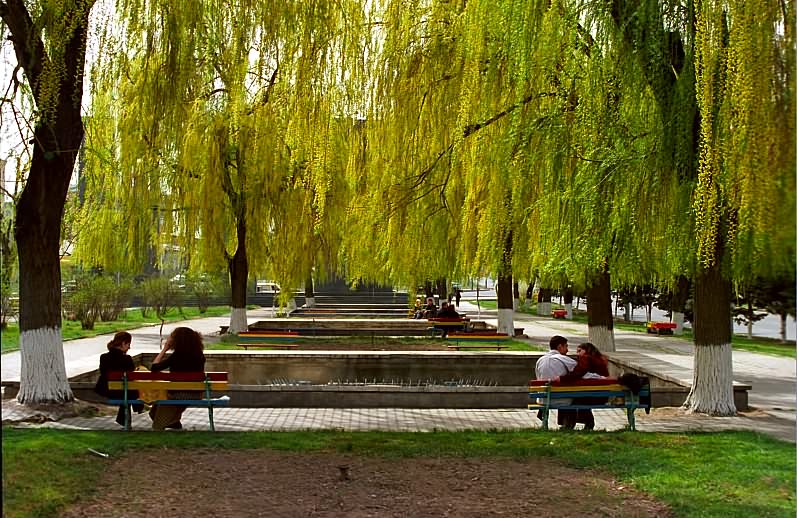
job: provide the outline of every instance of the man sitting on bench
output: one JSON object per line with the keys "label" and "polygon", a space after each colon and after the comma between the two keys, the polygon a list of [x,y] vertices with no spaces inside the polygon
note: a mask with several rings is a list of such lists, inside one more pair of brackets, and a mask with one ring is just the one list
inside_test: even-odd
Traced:
{"label": "man sitting on bench", "polygon": [[[575,368],[577,363],[574,359],[567,356],[568,348],[568,343],[567,339],[559,335],[555,335],[550,339],[549,344],[550,350],[546,353],[537,361],[535,369],[536,378],[543,380],[551,380],[566,375]],[[573,429],[575,427],[577,415],[577,410],[571,409],[562,409],[557,411],[557,424],[563,428]],[[563,405],[567,405],[573,402],[567,399],[562,399],[557,402]],[[542,410],[539,410],[537,417],[542,420]]]}

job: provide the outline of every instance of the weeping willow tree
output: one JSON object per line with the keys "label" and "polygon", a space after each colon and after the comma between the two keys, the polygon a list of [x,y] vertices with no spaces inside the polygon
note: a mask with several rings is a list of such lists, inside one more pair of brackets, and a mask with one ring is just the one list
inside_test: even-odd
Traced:
{"label": "weeping willow tree", "polygon": [[70,401],[73,397],[67,378],[62,346],[61,325],[60,239],[61,222],[73,168],[84,133],[80,110],[83,91],[83,75],[90,11],[94,2],[88,0],[44,1],[2,0],[0,4],[0,17],[4,21],[0,36],[12,43],[17,64],[13,74],[14,92],[21,81],[28,88],[35,104],[32,135],[23,132],[20,137],[32,141],[32,156],[23,190],[16,206],[15,235],[19,260],[19,314],[21,371],[18,401],[25,404]]}
{"label": "weeping willow tree", "polygon": [[457,276],[458,223],[462,211],[463,189],[454,159],[452,127],[449,119],[457,109],[459,60],[450,39],[456,13],[449,10],[433,11],[426,6],[415,4],[378,5],[370,52],[366,56],[369,72],[367,91],[357,131],[351,135],[351,155],[345,171],[352,194],[347,225],[351,231],[344,238],[341,257],[348,278],[409,286],[413,289],[427,281]]}
{"label": "weeping willow tree", "polygon": [[[312,266],[310,247],[297,236],[313,235],[326,210],[335,165],[331,143],[332,121],[347,109],[346,90],[335,86],[341,76],[354,76],[357,65],[357,31],[366,28],[357,4],[264,2],[236,3],[203,1],[190,12],[173,8],[171,2],[126,2],[121,7],[131,21],[124,28],[125,52],[108,52],[98,64],[94,83],[97,97],[110,96],[106,103],[96,103],[109,111],[95,114],[98,140],[90,142],[115,160],[114,167],[105,167],[97,160],[88,164],[96,187],[106,193],[86,214],[110,222],[82,242],[82,258],[103,264],[115,262],[104,241],[115,220],[131,218],[128,238],[114,249],[136,248],[123,254],[129,268],[139,268],[146,248],[177,250],[189,257],[191,267],[210,272],[228,268],[232,291],[230,333],[246,330],[246,293],[249,271],[270,272],[286,287],[300,284]],[[154,223],[152,207],[158,208]]]}

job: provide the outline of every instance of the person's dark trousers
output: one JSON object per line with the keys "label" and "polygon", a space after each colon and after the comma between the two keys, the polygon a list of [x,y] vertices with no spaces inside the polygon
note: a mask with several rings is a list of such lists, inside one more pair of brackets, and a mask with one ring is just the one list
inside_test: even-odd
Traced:
{"label": "person's dark trousers", "polygon": [[559,409],[557,412],[557,424],[562,428],[569,429],[573,429],[575,426],[578,414],[578,410],[568,409]]}

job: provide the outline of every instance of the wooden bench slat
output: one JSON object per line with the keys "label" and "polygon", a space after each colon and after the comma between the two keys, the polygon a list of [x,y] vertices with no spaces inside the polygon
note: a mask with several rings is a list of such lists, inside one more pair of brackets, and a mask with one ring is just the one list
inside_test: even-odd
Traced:
{"label": "wooden bench slat", "polygon": [[[175,381],[173,382],[165,381],[145,380],[135,381],[128,381],[128,390],[179,390],[204,391],[206,387],[204,382],[191,382]],[[225,381],[223,382],[210,382],[209,386],[212,391],[225,391],[229,389],[229,384]],[[109,381],[108,386],[109,390],[123,390],[123,381]]]}
{"label": "wooden bench slat", "polygon": [[282,343],[240,343],[236,345],[248,349],[249,347],[280,348],[298,348],[298,344]]}
{"label": "wooden bench slat", "polygon": [[[204,382],[206,376],[212,381],[227,381],[228,377],[228,372],[203,372],[199,371],[193,372],[173,372],[175,373],[160,371],[156,372],[142,371],[129,371],[127,375],[128,380],[150,380],[173,381],[191,381]],[[122,380],[124,372],[118,371],[111,371],[108,375],[109,381]]]}
{"label": "wooden bench slat", "polygon": [[489,345],[486,344],[482,345],[448,345],[447,349],[464,350],[486,349],[497,350],[502,350],[508,348],[507,346],[497,345]]}
{"label": "wooden bench slat", "polygon": [[[198,407],[221,406],[229,406],[229,399],[213,398],[215,399],[185,400],[158,400],[153,402],[149,402],[138,399],[127,400],[128,404],[149,404],[154,403],[160,405],[169,405],[192,406]],[[106,403],[113,405],[124,405],[124,399],[109,399]]]}

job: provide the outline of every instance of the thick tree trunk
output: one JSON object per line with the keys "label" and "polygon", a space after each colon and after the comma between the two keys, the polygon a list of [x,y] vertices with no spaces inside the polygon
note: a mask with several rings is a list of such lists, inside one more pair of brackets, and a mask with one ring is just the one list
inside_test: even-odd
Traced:
{"label": "thick tree trunk", "polygon": [[716,265],[702,270],[697,275],[695,280],[694,319],[693,323],[695,351],[693,381],[690,392],[684,404],[691,411],[723,416],[735,415],[736,411],[733,394],[732,350],[731,345],[731,285],[723,278],[720,266]]}
{"label": "thick tree trunk", "polygon": [[513,305],[512,279],[511,275],[505,276],[499,275],[496,287],[497,295],[498,317],[498,327],[497,332],[506,333],[510,336],[514,336]]}
{"label": "thick tree trunk", "polygon": [[443,301],[447,301],[448,292],[447,291],[447,278],[436,279],[436,286],[441,306]]}
{"label": "thick tree trunk", "polygon": [[[17,60],[25,74],[38,110],[33,141],[33,153],[27,180],[16,209],[15,232],[19,262],[19,318],[21,365],[20,388],[17,398],[20,403],[62,403],[73,399],[66,373],[61,334],[60,235],[63,212],[70,180],[84,133],[80,110],[83,88],[83,76],[86,38],[90,6],[78,2],[62,14],[74,28],[70,35],[62,35],[60,48],[45,47],[40,27],[34,23],[24,2],[16,0],[3,3],[0,13],[14,47]],[[46,78],[42,73],[48,60],[62,60],[52,67],[64,66],[57,78]],[[56,94],[55,105],[43,106],[43,92]]]}
{"label": "thick tree trunk", "polygon": [[551,316],[551,305],[552,289],[548,288],[541,288],[538,292],[537,314],[540,316]]}
{"label": "thick tree trunk", "polygon": [[588,336],[590,342],[603,352],[615,351],[611,302],[610,276],[607,268],[594,278],[591,285],[587,289]]}
{"label": "thick tree trunk", "polygon": [[572,287],[566,287],[563,292],[563,297],[564,307],[567,313],[565,318],[568,320],[573,320],[573,302],[574,296]]}
{"label": "thick tree trunk", "polygon": [[235,334],[248,330],[248,325],[246,313],[247,297],[248,267],[248,258],[246,248],[246,223],[243,215],[239,215],[237,223],[237,238],[238,240],[236,252],[228,261],[230,275],[231,291],[231,311],[230,324],[228,330],[228,334]]}
{"label": "thick tree trunk", "polygon": [[313,287],[313,280],[311,275],[308,275],[305,280],[305,287],[304,291],[305,297],[305,307],[310,308],[315,307],[315,299]]}

